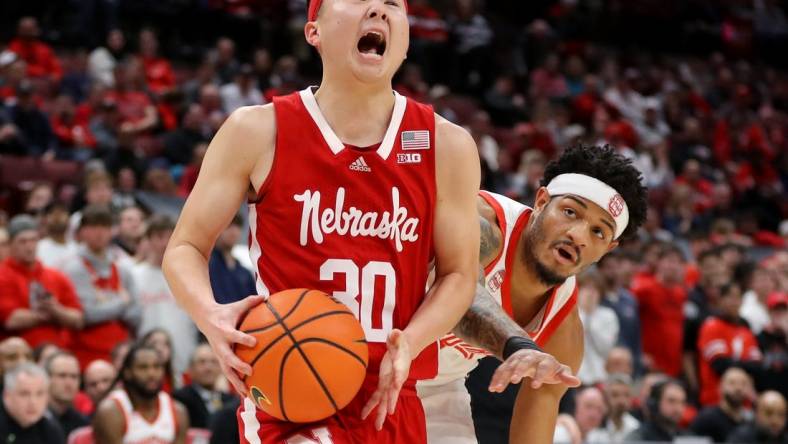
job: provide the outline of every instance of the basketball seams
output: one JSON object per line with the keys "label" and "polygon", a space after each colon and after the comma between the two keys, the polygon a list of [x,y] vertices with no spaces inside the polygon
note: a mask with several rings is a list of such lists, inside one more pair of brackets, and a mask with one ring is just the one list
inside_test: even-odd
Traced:
{"label": "basketball seams", "polygon": [[350,355],[359,362],[366,369],[367,365],[363,359],[359,355],[354,352],[335,342],[321,338],[308,338],[298,342],[298,345],[301,345],[312,342],[321,343],[331,346],[345,352]]}
{"label": "basketball seams", "polygon": [[[354,316],[351,312],[342,310],[344,311],[335,311],[319,314],[306,319],[286,330],[293,332],[311,322],[318,319],[334,315],[349,315]],[[288,334],[286,331],[275,338],[248,363],[253,367],[262,356]],[[358,341],[366,343],[366,339]],[[245,374],[244,379],[245,380],[247,376]]]}
{"label": "basketball seams", "polygon": [[[283,328],[293,343],[293,347],[286,352],[288,355],[293,348],[297,349],[302,358],[312,373],[314,378],[318,382],[326,396],[334,408],[335,412],[339,410],[339,409],[333,397],[320,376],[296,340],[291,331],[283,321],[281,317],[274,307],[270,303],[266,301],[266,304]],[[284,405],[282,394],[283,367],[280,369],[280,381],[279,390],[280,406],[283,407]],[[307,293],[311,290],[306,290],[299,298],[299,301]],[[284,366],[286,360],[284,357],[281,365]]]}
{"label": "basketball seams", "polygon": [[[294,305],[290,309],[279,322],[286,320],[298,307],[306,295],[311,290],[305,290],[298,298]],[[248,334],[261,332],[276,326],[278,322],[275,321],[267,325],[249,330],[242,330],[242,332]],[[243,322],[246,318],[249,312],[248,310],[241,318],[238,323],[239,328]]]}

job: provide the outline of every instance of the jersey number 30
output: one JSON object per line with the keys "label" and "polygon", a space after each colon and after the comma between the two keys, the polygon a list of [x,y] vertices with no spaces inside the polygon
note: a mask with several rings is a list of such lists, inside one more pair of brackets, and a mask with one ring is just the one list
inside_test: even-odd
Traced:
{"label": "jersey number 30", "polygon": [[[370,261],[362,269],[353,261],[349,259],[328,259],[320,268],[320,280],[333,281],[336,274],[345,274],[345,289],[341,291],[334,291],[333,296],[348,306],[362,325],[368,342],[386,342],[389,333],[392,329],[393,323],[393,315],[396,299],[396,273],[390,262]],[[382,312],[380,316],[380,328],[373,327],[373,307],[376,277],[384,278],[385,286]]]}

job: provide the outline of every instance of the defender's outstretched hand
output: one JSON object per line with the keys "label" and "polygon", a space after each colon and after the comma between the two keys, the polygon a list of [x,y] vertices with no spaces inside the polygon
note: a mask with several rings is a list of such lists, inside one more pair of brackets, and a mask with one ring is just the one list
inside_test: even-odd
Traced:
{"label": "defender's outstretched hand", "polygon": [[573,374],[571,368],[561,363],[551,355],[534,349],[523,349],[514,353],[499,366],[492,378],[489,388],[490,392],[503,392],[507,385],[519,383],[523,378],[530,377],[532,380],[531,385],[536,390],[544,384],[564,384],[570,387],[576,387],[581,384],[580,380]]}

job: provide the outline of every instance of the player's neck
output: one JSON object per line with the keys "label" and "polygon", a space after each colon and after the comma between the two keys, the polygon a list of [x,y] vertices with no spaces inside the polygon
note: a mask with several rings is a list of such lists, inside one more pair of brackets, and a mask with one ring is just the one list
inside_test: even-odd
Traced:
{"label": "player's neck", "polygon": [[386,84],[367,85],[325,75],[319,89],[315,94],[315,98],[322,113],[333,130],[342,142],[357,146],[369,146],[381,141],[390,121],[395,100],[390,83]]}
{"label": "player's neck", "polygon": [[158,409],[158,395],[148,398],[141,396],[133,390],[127,390],[126,390],[134,410],[137,411],[145,417],[149,419],[157,413]]}

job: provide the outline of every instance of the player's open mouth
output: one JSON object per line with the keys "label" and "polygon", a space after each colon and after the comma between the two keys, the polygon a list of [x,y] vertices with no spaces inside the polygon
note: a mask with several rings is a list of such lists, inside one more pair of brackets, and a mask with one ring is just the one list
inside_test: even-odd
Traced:
{"label": "player's open mouth", "polygon": [[573,248],[564,245],[560,245],[553,248],[554,254],[559,261],[561,263],[569,265],[576,265],[578,260],[578,256]]}
{"label": "player's open mouth", "polygon": [[357,48],[361,54],[375,56],[381,59],[386,49],[386,41],[383,33],[376,31],[369,31],[362,36],[357,44]]}

